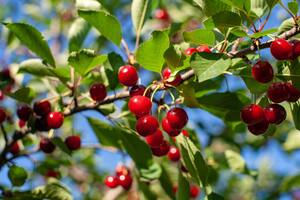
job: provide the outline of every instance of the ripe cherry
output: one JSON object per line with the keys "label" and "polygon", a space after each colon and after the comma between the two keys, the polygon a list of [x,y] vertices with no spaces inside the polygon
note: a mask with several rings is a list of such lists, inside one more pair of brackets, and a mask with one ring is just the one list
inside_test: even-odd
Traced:
{"label": "ripe cherry", "polygon": [[18,122],[19,127],[22,128],[26,125],[26,121],[20,120]]}
{"label": "ripe cherry", "polygon": [[0,108],[0,123],[3,123],[7,117],[6,112],[5,113],[4,109]]}
{"label": "ripe cherry", "polygon": [[289,98],[286,100],[289,102],[295,102],[299,100],[300,96],[300,91],[294,86],[290,83],[288,82],[286,82],[286,87],[288,88]]}
{"label": "ripe cherry", "polygon": [[107,187],[111,188],[115,188],[119,185],[119,181],[118,177],[112,176],[108,176],[106,177],[104,182]]}
{"label": "ripe cherry", "polygon": [[184,109],[176,107],[174,108],[173,108],[167,112],[167,116],[166,116],[171,127],[175,129],[181,129],[187,124],[188,120],[188,116]]}
{"label": "ripe cherry", "polygon": [[279,38],[280,39],[275,39],[272,43],[270,47],[271,53],[277,60],[286,60],[291,58],[293,53],[293,49],[292,46],[287,40]]}
{"label": "ripe cherry", "polygon": [[165,155],[169,152],[170,148],[170,144],[166,141],[163,141],[163,142],[159,147],[151,148],[152,154],[158,157],[160,157]]}
{"label": "ripe cherry", "polygon": [[274,74],[273,69],[270,63],[266,61],[261,61],[260,59],[252,68],[252,75],[255,80],[261,83],[266,83],[270,82],[273,78]]}
{"label": "ripe cherry", "polygon": [[269,123],[275,124],[279,124],[285,120],[286,118],[286,111],[283,106],[282,106],[278,104],[269,104],[264,110],[266,118]]}
{"label": "ripe cherry", "polygon": [[199,46],[196,48],[198,52],[201,52],[212,53],[212,52],[208,46],[206,45],[202,45],[200,46]]}
{"label": "ripe cherry", "polygon": [[123,188],[127,190],[130,189],[130,188],[132,184],[133,180],[131,176],[132,175],[120,175],[119,178],[119,183]]}
{"label": "ripe cherry", "polygon": [[291,43],[293,50],[293,52],[292,59],[296,59],[299,55],[300,57],[300,41],[298,40],[293,40],[289,43]]}
{"label": "ripe cherry", "polygon": [[252,104],[245,106],[241,111],[241,119],[242,119],[244,123],[249,124],[255,124],[264,120],[265,120],[265,116],[263,108],[258,105],[254,104]]}
{"label": "ripe cherry", "polygon": [[36,114],[40,116],[45,116],[51,112],[51,105],[49,101],[48,100],[44,100],[44,101],[35,102],[34,105],[33,109]]}
{"label": "ripe cherry", "polygon": [[187,130],[183,130],[181,131],[184,136],[189,137],[189,132]]}
{"label": "ripe cherry", "polygon": [[16,155],[20,153],[20,147],[18,142],[14,142],[10,148],[10,153],[13,153],[11,154]]}
{"label": "ripe cherry", "polygon": [[151,100],[147,97],[138,95],[138,96],[131,97],[128,104],[129,110],[138,117],[143,117],[141,116],[147,115],[149,114],[151,110],[152,104]]}
{"label": "ripe cherry", "polygon": [[0,91],[0,100],[1,102],[4,98],[4,93],[1,89]]}
{"label": "ripe cherry", "polygon": [[280,103],[289,99],[290,97],[289,93],[289,89],[288,88],[284,82],[277,82],[272,84],[271,84],[268,89],[267,94],[268,98],[275,103]]}
{"label": "ripe cherry", "polygon": [[197,49],[192,47],[189,48],[185,50],[185,54],[188,56],[190,56],[197,52]]}
{"label": "ripe cherry", "polygon": [[69,150],[74,151],[80,149],[81,145],[81,140],[80,136],[76,135],[72,135],[74,136],[69,136],[65,139],[65,143]]}
{"label": "ripe cherry", "polygon": [[159,124],[157,120],[154,116],[148,115],[147,115],[138,119],[137,123],[136,124],[136,129],[139,134],[144,137],[151,135],[155,133],[159,127]]}
{"label": "ripe cherry", "polygon": [[17,114],[19,118],[20,119],[24,121],[28,121],[32,114],[32,109],[28,106],[26,105],[22,105],[24,106],[20,106],[17,110]]}
{"label": "ripe cherry", "polygon": [[190,188],[190,197],[193,198],[197,198],[200,193],[200,188],[198,186],[194,185],[193,184]]}
{"label": "ripe cherry", "polygon": [[47,116],[47,123],[49,128],[56,129],[60,128],[62,126],[64,119],[64,117],[62,113],[60,112],[50,112]]}
{"label": "ripe cherry", "polygon": [[[171,75],[172,73],[170,68],[165,68],[162,72],[162,74],[163,78],[167,85],[178,86],[183,80],[180,74],[177,74],[174,79],[174,77],[171,78]],[[172,79],[173,80],[168,80],[168,79]]]}
{"label": "ripe cherry", "polygon": [[50,130],[50,128],[47,122],[47,118],[45,117],[39,117],[35,119],[35,127],[37,131],[45,131],[45,132]]}
{"label": "ripe cherry", "polygon": [[157,9],[155,12],[154,16],[156,19],[166,21],[170,19],[170,17],[166,9],[160,8],[162,9]]}
{"label": "ripe cherry", "polygon": [[90,88],[89,92],[91,97],[94,101],[100,101],[104,100],[107,95],[107,93],[105,85],[101,83],[97,83],[93,84]]}
{"label": "ripe cherry", "polygon": [[175,185],[172,187],[172,191],[174,194],[177,193],[178,189],[178,187],[179,186]]}
{"label": "ripe cherry", "polygon": [[169,67],[165,68],[162,72],[162,76],[165,81],[166,79],[167,81],[168,77],[169,79],[172,73],[171,69]]}
{"label": "ripe cherry", "polygon": [[45,175],[47,178],[51,178],[49,177],[54,178],[58,179],[60,175],[60,173],[54,170],[51,169],[47,170],[47,171]]}
{"label": "ripe cherry", "polygon": [[168,153],[168,157],[171,161],[178,162],[176,161],[180,160],[180,153],[179,149],[173,146],[171,147],[170,148],[170,149]]}
{"label": "ripe cherry", "polygon": [[163,143],[164,139],[163,134],[161,130],[157,129],[156,132],[151,135],[150,135],[145,138],[147,143],[150,147],[158,147]]}
{"label": "ripe cherry", "polygon": [[124,165],[118,165],[115,170],[115,172],[117,176],[124,175],[130,175],[130,170]]}
{"label": "ripe cherry", "polygon": [[42,138],[40,141],[39,146],[41,151],[45,152],[43,153],[48,153],[48,154],[52,153],[55,149],[56,147],[54,143],[52,143],[50,139],[46,138]]}
{"label": "ripe cherry", "polygon": [[146,89],[146,87],[142,85],[136,85],[132,87],[129,92],[130,96],[130,97],[137,96],[143,96],[144,93]]}
{"label": "ripe cherry", "polygon": [[163,117],[162,123],[162,127],[163,129],[169,136],[174,137],[178,136],[180,133],[180,129],[174,129],[170,124],[168,119],[167,118],[166,116],[164,119]]}
{"label": "ripe cherry", "polygon": [[130,65],[128,65],[120,67],[118,77],[120,83],[124,85],[129,87],[132,86],[136,85],[138,80],[138,74],[136,68]]}
{"label": "ripe cherry", "polygon": [[268,128],[269,124],[270,123],[266,120],[264,120],[262,121],[252,125],[248,125],[248,130],[255,135],[260,135],[266,132]]}

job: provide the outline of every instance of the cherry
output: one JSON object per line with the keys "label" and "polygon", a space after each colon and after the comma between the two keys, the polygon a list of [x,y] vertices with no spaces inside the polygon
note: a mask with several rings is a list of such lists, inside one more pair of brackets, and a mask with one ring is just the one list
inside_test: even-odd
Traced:
{"label": "cherry", "polygon": [[90,88],[89,92],[91,97],[94,101],[100,101],[104,100],[107,95],[107,93],[105,85],[101,83],[97,83],[93,84]]}
{"label": "cherry", "polygon": [[162,9],[157,9],[155,12],[154,16],[156,19],[166,21],[170,19],[170,17],[166,9],[160,8]]}
{"label": "cherry", "polygon": [[192,185],[190,188],[190,197],[192,198],[196,198],[199,194],[201,191],[199,187],[195,185]]}
{"label": "cherry", "polygon": [[198,52],[201,52],[212,53],[212,52],[208,46],[206,45],[202,45],[200,46],[199,46],[196,48]]}
{"label": "cherry", "polygon": [[65,139],[65,143],[69,150],[73,151],[77,150],[81,148],[81,140],[80,136],[76,135],[72,135],[74,136],[69,136]]}
{"label": "cherry", "polygon": [[292,59],[296,59],[299,55],[300,57],[300,41],[298,40],[293,40],[289,43],[292,45],[293,51]]}
{"label": "cherry", "polygon": [[133,180],[131,176],[132,175],[120,175],[119,178],[119,183],[123,188],[127,190],[131,187]]}
{"label": "cherry", "polygon": [[19,118],[20,119],[24,121],[28,121],[32,114],[32,109],[28,106],[26,105],[22,105],[24,106],[20,106],[17,110],[17,114]]}
{"label": "cherry", "polygon": [[115,172],[117,176],[124,175],[130,175],[130,170],[124,165],[118,165],[115,170]]}
{"label": "cherry", "polygon": [[170,68],[165,68],[162,72],[163,79],[165,80],[166,84],[170,85],[175,86],[175,87],[179,85],[183,80],[180,74],[177,74],[174,79],[169,81],[168,79],[172,77],[171,76],[172,73]]}
{"label": "cherry", "polygon": [[164,155],[168,154],[170,148],[170,144],[166,141],[164,140],[162,144],[159,147],[151,148],[152,154],[158,157],[164,156]]}
{"label": "cherry", "polygon": [[139,134],[144,137],[151,135],[155,133],[159,127],[159,124],[157,120],[154,116],[148,115],[147,115],[138,119],[137,123],[136,124],[136,129]]}
{"label": "cherry", "polygon": [[273,78],[274,74],[273,69],[270,63],[266,61],[261,61],[260,59],[252,68],[252,75],[255,80],[261,83],[266,83],[270,82]]}
{"label": "cherry", "polygon": [[167,81],[168,77],[169,79],[172,73],[171,69],[169,67],[165,68],[162,72],[162,76],[165,81],[166,79]]}
{"label": "cherry", "polygon": [[266,120],[264,120],[262,121],[252,125],[248,125],[248,130],[255,135],[260,135],[266,132],[268,128],[269,124],[270,123]]}
{"label": "cherry", "polygon": [[170,149],[168,153],[168,156],[169,160],[176,162],[179,160],[180,160],[180,153],[179,149],[173,146],[171,147],[170,148]]}
{"label": "cherry", "polygon": [[62,113],[60,112],[50,112],[47,116],[47,123],[49,128],[56,129],[60,128],[62,126],[64,119],[64,117]]}
{"label": "cherry", "polygon": [[277,60],[286,60],[291,58],[293,53],[293,49],[292,46],[287,40],[279,38],[280,39],[275,39],[272,43],[270,47],[271,53]]}
{"label": "cherry", "polygon": [[20,153],[20,147],[18,142],[14,142],[10,148],[10,153],[13,153],[11,154],[16,155]]}
{"label": "cherry", "polygon": [[181,131],[184,136],[189,137],[189,132],[187,130],[183,130]]}
{"label": "cherry", "polygon": [[264,110],[266,118],[269,123],[275,124],[279,124],[285,120],[286,118],[286,111],[283,106],[282,106],[278,104],[269,104]]}
{"label": "cherry", "polygon": [[190,56],[197,52],[197,49],[192,47],[189,48],[185,50],[185,54],[188,56]]}
{"label": "cherry", "polygon": [[286,82],[286,87],[288,88],[289,98],[286,100],[289,102],[295,102],[299,100],[300,96],[300,91],[290,83],[288,82]]}
{"label": "cherry", "polygon": [[147,115],[149,114],[151,110],[152,104],[151,100],[147,97],[138,95],[137,96],[131,97],[128,104],[129,110],[138,117],[143,117],[141,116]]}
{"label": "cherry", "polygon": [[130,65],[128,65],[120,67],[118,77],[120,83],[126,86],[133,86],[137,84],[138,78],[138,74],[136,68]]}
{"label": "cherry", "polygon": [[180,129],[175,129],[172,127],[171,126],[168,119],[165,117],[164,119],[163,117],[162,123],[162,127],[163,129],[169,136],[174,137],[178,136],[180,133]]}
{"label": "cherry", "polygon": [[4,93],[1,89],[0,91],[0,100],[1,102],[4,98]]}
{"label": "cherry", "polygon": [[50,128],[47,122],[47,118],[45,117],[39,117],[41,118],[36,118],[35,123],[35,127],[37,131],[45,131],[45,132],[50,130]]}
{"label": "cherry", "polygon": [[34,112],[38,115],[41,116],[45,116],[51,112],[51,105],[49,101],[48,100],[44,100],[44,101],[35,102],[33,108]]}
{"label": "cherry", "polygon": [[22,128],[26,125],[26,121],[20,120],[18,122],[19,127]]}
{"label": "cherry", "polygon": [[52,143],[50,139],[46,138],[42,138],[40,141],[39,146],[41,151],[45,152],[43,153],[48,153],[48,154],[52,153],[55,149],[56,147],[54,143]]}
{"label": "cherry", "polygon": [[181,129],[187,124],[188,120],[188,116],[184,109],[175,107],[176,108],[173,108],[167,112],[167,116],[168,121],[172,128],[177,129]]}
{"label": "cherry", "polygon": [[249,124],[255,124],[264,120],[265,120],[265,116],[263,108],[258,105],[254,104],[252,104],[245,106],[241,111],[241,119],[242,119],[244,123]]}
{"label": "cherry", "polygon": [[174,194],[177,193],[178,189],[178,187],[179,186],[175,185],[172,187],[172,191]]}
{"label": "cherry", "polygon": [[113,176],[107,176],[104,181],[105,185],[110,188],[115,188],[119,185],[119,181],[117,177]]}
{"label": "cherry", "polygon": [[51,178],[49,177],[54,178],[59,178],[60,174],[60,173],[54,170],[50,169],[48,170],[47,171],[45,175],[47,178]]}
{"label": "cherry", "polygon": [[[146,89],[146,87],[142,85],[136,85],[132,87],[129,92],[130,96],[130,97],[137,96],[143,96],[144,93]],[[147,92],[148,94],[149,89]],[[147,93],[146,96],[148,96]]]}
{"label": "cherry", "polygon": [[145,138],[147,143],[150,147],[158,147],[163,143],[164,139],[163,134],[161,130],[157,129],[156,132],[151,135],[150,135]]}
{"label": "cherry", "polygon": [[0,108],[0,123],[3,123],[7,117],[6,112],[5,113],[4,109]]}
{"label": "cherry", "polygon": [[284,101],[289,99],[290,98],[289,94],[289,90],[285,83],[281,82],[275,82],[277,83],[272,83],[269,87],[267,93],[268,98],[275,103],[280,103]]}
{"label": "cherry", "polygon": [[1,72],[1,76],[2,80],[7,80],[11,79],[10,70],[7,68],[3,69]]}

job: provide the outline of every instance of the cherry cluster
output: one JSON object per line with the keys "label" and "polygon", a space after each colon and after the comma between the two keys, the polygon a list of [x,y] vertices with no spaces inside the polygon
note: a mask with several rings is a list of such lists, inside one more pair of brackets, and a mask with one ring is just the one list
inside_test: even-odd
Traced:
{"label": "cherry cluster", "polygon": [[133,180],[130,170],[125,166],[123,165],[118,165],[115,170],[115,175],[113,176],[110,175],[105,178],[104,183],[107,187],[111,188],[115,188],[118,186],[122,186],[125,190],[129,190],[132,184]]}
{"label": "cherry cluster", "polygon": [[300,56],[300,41],[296,40],[288,41],[284,39],[280,38],[279,38],[277,39],[276,39],[272,42],[270,47],[271,53],[277,60],[293,60]]}
{"label": "cherry cluster", "polygon": [[[71,135],[66,138],[64,142],[67,147],[70,151],[75,151],[81,148],[81,140],[80,136],[76,135]],[[41,138],[39,145],[40,150],[47,154],[49,154],[53,152],[56,148],[55,144],[48,138],[42,137],[44,138]]]}
{"label": "cherry cluster", "polygon": [[188,56],[190,56],[195,53],[197,52],[202,53],[200,52],[212,53],[211,49],[206,45],[203,45],[199,46],[195,48],[196,47],[191,47],[185,50],[185,54]]}

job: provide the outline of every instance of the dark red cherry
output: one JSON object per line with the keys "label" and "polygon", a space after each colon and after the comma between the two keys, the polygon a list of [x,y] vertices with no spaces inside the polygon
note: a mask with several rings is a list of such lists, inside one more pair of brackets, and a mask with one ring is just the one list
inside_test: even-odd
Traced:
{"label": "dark red cherry", "polygon": [[269,104],[264,110],[266,118],[269,123],[275,124],[279,124],[285,120],[286,118],[286,111],[283,106],[282,106],[278,104]]}
{"label": "dark red cherry", "polygon": [[115,172],[117,176],[124,175],[130,175],[130,170],[124,165],[118,165],[115,170]]}
{"label": "dark red cherry", "polygon": [[47,123],[49,127],[53,129],[57,129],[61,127],[63,123],[64,119],[64,115],[60,112],[50,112],[47,116]]}
{"label": "dark red cherry", "polygon": [[187,124],[188,120],[188,116],[184,109],[176,107],[168,111],[166,116],[171,127],[175,129],[181,129]]}
{"label": "dark red cherry", "polygon": [[19,127],[22,128],[26,125],[26,121],[20,120],[18,122]]}
{"label": "dark red cherry", "polygon": [[211,53],[212,52],[208,46],[206,45],[202,45],[200,46],[199,46],[196,48],[198,52],[202,52]]}
{"label": "dark red cherry", "polygon": [[244,123],[249,124],[255,124],[264,120],[265,120],[265,116],[263,108],[258,105],[254,104],[252,104],[245,106],[241,111],[241,119],[242,119]]}
{"label": "dark red cherry", "polygon": [[168,153],[170,149],[170,145],[167,141],[163,141],[163,142],[159,147],[151,148],[152,154],[158,157],[160,157],[166,155],[168,154],[166,153]]}
{"label": "dark red cherry", "polygon": [[170,124],[168,119],[167,118],[166,116],[164,119],[163,117],[162,123],[162,127],[165,132],[171,137],[175,137],[179,135],[181,131],[179,130],[181,129],[174,129]]}
{"label": "dark red cherry", "polygon": [[91,97],[94,101],[100,101],[104,100],[107,95],[107,93],[105,85],[101,83],[97,83],[93,84],[90,88],[89,92]]}
{"label": "dark red cherry", "polygon": [[119,178],[119,183],[123,188],[127,190],[130,189],[130,188],[132,184],[133,180],[131,176],[132,175],[120,175]]}
{"label": "dark red cherry", "polygon": [[293,50],[292,60],[293,59],[295,59],[300,56],[300,41],[298,40],[293,40],[289,43],[291,43]]}
{"label": "dark red cherry", "polygon": [[4,93],[1,89],[0,91],[0,100],[1,102],[4,98]]}
{"label": "dark red cherry", "polygon": [[20,119],[24,121],[28,121],[32,114],[32,109],[28,106],[26,105],[22,105],[24,106],[20,106],[17,110],[17,114],[19,118]]}
{"label": "dark red cherry", "polygon": [[129,110],[138,117],[143,117],[141,116],[147,115],[149,114],[151,110],[152,104],[151,100],[147,97],[138,95],[137,96],[131,97],[128,104]]}
{"label": "dark red cherry", "polygon": [[190,56],[197,52],[197,49],[192,47],[189,48],[185,50],[185,54],[188,56]]}
{"label": "dark red cherry", "polygon": [[272,83],[269,87],[267,93],[268,98],[275,103],[280,103],[289,99],[290,97],[289,90],[285,83],[283,82],[275,82],[277,83]]}
{"label": "dark red cherry", "polygon": [[166,9],[160,8],[161,9],[157,9],[155,12],[154,16],[156,19],[166,21],[170,19],[170,17]]}
{"label": "dark red cherry", "polygon": [[199,187],[195,185],[192,185],[190,188],[190,197],[193,198],[197,198],[201,191]]}
{"label": "dark red cherry", "polygon": [[124,85],[129,87],[132,86],[136,85],[138,80],[138,74],[136,68],[130,65],[128,65],[120,67],[118,76],[119,80],[120,83]]}
{"label": "dark red cherry", "polygon": [[37,119],[36,117],[35,123],[35,127],[37,131],[45,131],[45,132],[50,130],[50,127],[48,126],[47,119],[46,117],[38,117]]}
{"label": "dark red cherry", "polygon": [[277,60],[286,60],[291,59],[293,54],[293,50],[292,46],[287,40],[279,38],[280,39],[275,39],[272,43],[270,47],[271,53]]}
{"label": "dark red cherry", "polygon": [[273,69],[270,63],[266,61],[261,61],[260,59],[252,68],[252,75],[255,80],[261,83],[266,83],[270,82],[273,78],[274,74]]}
{"label": "dark red cherry", "polygon": [[140,117],[137,122],[136,125],[136,129],[139,134],[144,137],[151,135],[155,133],[159,127],[159,124],[157,120],[154,116],[149,115],[145,115],[147,116]]}
{"label": "dark red cherry", "polygon": [[16,155],[20,153],[20,147],[18,142],[14,142],[10,148],[9,152],[10,150],[10,154],[11,153],[14,155]]}
{"label": "dark red cherry", "polygon": [[46,138],[42,138],[40,141],[39,146],[41,151],[45,152],[43,153],[48,153],[48,154],[52,153],[55,149],[56,147],[54,143],[52,143],[50,139]]}
{"label": "dark red cherry", "polygon": [[270,123],[266,120],[264,120],[262,121],[252,125],[248,125],[248,129],[252,134],[256,135],[260,135],[266,132],[268,128],[269,124]]}
{"label": "dark red cherry", "polygon": [[169,160],[176,162],[179,160],[180,160],[180,153],[179,149],[173,146],[171,147],[170,148],[170,149],[168,153],[168,156]]}
{"label": "dark red cherry", "polygon": [[74,136],[69,136],[65,139],[65,143],[69,150],[73,151],[77,150],[81,148],[81,140],[80,136],[76,135],[72,135]]}
{"label": "dark red cherry", "polygon": [[6,113],[3,108],[0,108],[0,123],[2,123],[6,120],[7,116]]}
{"label": "dark red cherry", "polygon": [[49,101],[48,100],[44,100],[44,101],[35,102],[34,105],[33,109],[36,114],[40,116],[45,116],[51,112],[51,105]]}
{"label": "dark red cherry", "polygon": [[[143,96],[146,90],[146,87],[142,85],[136,85],[132,87],[131,88],[129,93],[130,95],[130,97],[137,96]],[[150,97],[151,95],[151,89],[148,89],[145,95],[146,97]]]}
{"label": "dark red cherry", "polygon": [[119,185],[119,181],[118,177],[112,176],[108,176],[106,177],[104,182],[107,187],[111,188],[115,188]]}
{"label": "dark red cherry", "polygon": [[146,139],[147,144],[151,147],[158,147],[163,143],[164,139],[163,134],[161,130],[157,129],[156,132],[151,135],[147,136],[146,136],[145,140]]}
{"label": "dark red cherry", "polygon": [[288,82],[286,82],[286,87],[288,88],[289,98],[286,100],[289,102],[295,102],[299,100],[300,96],[300,91],[294,86],[290,83]]}
{"label": "dark red cherry", "polygon": [[47,171],[45,175],[45,177],[50,178],[51,177],[52,178],[56,178],[57,180],[60,176],[60,173],[54,170],[51,169],[47,170]]}

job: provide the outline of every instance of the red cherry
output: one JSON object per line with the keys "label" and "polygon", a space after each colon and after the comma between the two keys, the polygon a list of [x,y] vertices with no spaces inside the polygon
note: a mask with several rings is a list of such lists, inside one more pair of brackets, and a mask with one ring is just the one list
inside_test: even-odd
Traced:
{"label": "red cherry", "polygon": [[2,70],[1,73],[1,77],[4,81],[5,80],[11,79],[10,70],[7,68],[6,68]]}
{"label": "red cherry", "polygon": [[10,153],[13,153],[11,154],[16,155],[20,153],[20,147],[18,142],[14,142],[10,148]]}
{"label": "red cherry", "polygon": [[50,112],[47,116],[47,123],[49,127],[53,129],[57,129],[61,127],[63,123],[64,119],[64,117],[62,113],[60,112]]}
{"label": "red cherry", "polygon": [[255,80],[261,83],[266,83],[270,82],[273,78],[274,74],[273,69],[270,63],[266,61],[261,61],[260,59],[252,68],[252,75]]}
{"label": "red cherry", "polygon": [[36,114],[40,116],[45,116],[51,112],[51,104],[48,100],[44,100],[44,101],[35,102],[34,105],[33,109]]}
{"label": "red cherry", "polygon": [[166,21],[170,19],[169,15],[166,9],[160,8],[162,9],[157,9],[155,12],[154,17],[159,20],[163,20]]}
{"label": "red cherry", "polygon": [[0,109],[0,123],[3,123],[7,117],[6,113],[1,107]]}
{"label": "red cherry", "polygon": [[130,170],[124,165],[118,165],[115,170],[115,172],[117,176],[124,175],[130,175]]}
{"label": "red cherry", "polygon": [[173,108],[167,112],[167,117],[168,121],[172,128],[177,129],[181,129],[187,124],[188,120],[188,116],[184,109],[175,107],[177,108]]}
{"label": "red cherry", "polygon": [[172,190],[174,194],[177,193],[178,190],[178,186],[176,185],[175,184],[172,188]]}
{"label": "red cherry", "polygon": [[189,56],[193,55],[196,51],[197,53],[197,49],[192,47],[191,47],[187,49],[186,48],[185,53],[188,57]]}
{"label": "red cherry", "polygon": [[287,40],[279,38],[280,39],[275,39],[272,43],[270,47],[271,53],[277,60],[286,60],[291,58],[293,53],[293,49],[292,46]]}
{"label": "red cherry", "polygon": [[252,125],[248,125],[248,130],[255,135],[260,135],[266,132],[268,128],[269,124],[270,123],[266,120],[264,120],[262,121]]}
{"label": "red cherry", "polygon": [[177,86],[181,84],[183,80],[180,74],[177,74],[173,80],[171,81],[167,81],[167,83],[166,81],[167,85],[171,85],[176,87]]}
{"label": "red cherry", "polygon": [[162,123],[162,127],[165,132],[171,137],[175,137],[179,135],[180,133],[180,129],[175,129],[172,127],[171,126],[168,119],[167,118],[166,116],[164,119],[163,117]]}
{"label": "red cherry", "polygon": [[60,173],[54,170],[50,169],[46,172],[45,176],[48,178],[51,178],[49,177],[54,178],[58,179],[60,175]]}
{"label": "red cherry", "polygon": [[119,80],[120,83],[126,86],[133,86],[137,84],[138,78],[138,74],[136,68],[130,65],[128,65],[120,67],[118,76]]}
{"label": "red cherry", "polygon": [[119,181],[117,177],[112,176],[108,176],[106,177],[104,182],[107,187],[111,188],[115,188],[119,185]]}
{"label": "red cherry", "polygon": [[264,110],[266,118],[269,123],[275,124],[279,124],[285,120],[286,118],[286,111],[283,106],[282,106],[278,104],[269,104]]}
{"label": "red cherry", "polygon": [[268,98],[275,103],[280,103],[289,99],[290,98],[289,93],[289,92],[288,88],[284,82],[275,82],[277,83],[272,83],[269,87],[267,93]]}
{"label": "red cherry", "polygon": [[19,118],[20,119],[24,121],[28,121],[32,114],[32,109],[28,106],[26,105],[22,105],[24,106],[20,106],[17,110],[17,114]]}
{"label": "red cherry", "polygon": [[168,157],[171,161],[178,162],[176,161],[180,160],[180,153],[179,149],[173,146],[171,147],[170,148],[170,149],[168,153]]}
{"label": "red cherry", "polygon": [[300,41],[298,40],[293,40],[289,43],[292,45],[293,51],[292,59],[296,59],[299,55],[300,57]]}
{"label": "red cherry", "polygon": [[45,132],[50,130],[50,128],[47,122],[47,118],[45,117],[39,117],[41,118],[36,118],[35,123],[35,127],[37,131],[45,131]]}
{"label": "red cherry", "polygon": [[169,85],[175,86],[175,87],[179,85],[183,80],[180,74],[177,74],[174,79],[174,76],[172,80],[167,80],[172,78],[171,77],[172,72],[170,68],[165,68],[162,72],[163,79],[167,82],[165,83]]}
{"label": "red cherry", "polygon": [[187,137],[189,137],[189,132],[186,130],[182,130],[182,134]]}
{"label": "red cherry", "polygon": [[55,149],[56,147],[54,143],[52,143],[50,139],[46,138],[42,138],[40,141],[39,146],[41,151],[45,152],[43,153],[48,153],[48,154],[52,153]]}
{"label": "red cherry", "polygon": [[171,69],[167,67],[168,68],[165,68],[162,72],[162,76],[164,80],[168,79],[168,77],[169,79],[172,73]]}
{"label": "red cherry", "polygon": [[300,91],[290,83],[288,82],[286,82],[286,87],[288,88],[289,98],[286,100],[289,102],[295,102],[299,100],[300,96]]}
{"label": "red cherry", "polygon": [[201,52],[212,53],[212,52],[208,46],[206,45],[202,45],[200,46],[199,46],[196,48],[198,52]]}
{"label": "red cherry", "polygon": [[132,175],[120,175],[119,178],[119,183],[123,188],[127,190],[130,189],[130,188],[132,184],[133,180],[131,176]]}
{"label": "red cherry", "polygon": [[143,117],[141,116],[147,115],[149,114],[151,110],[152,104],[151,100],[147,97],[138,95],[138,96],[131,97],[128,104],[129,110],[138,117]]}
{"label": "red cherry", "polygon": [[198,186],[192,185],[190,188],[190,197],[193,198],[197,198],[200,193],[200,188]]}
{"label": "red cherry", "polygon": [[145,138],[147,143],[150,147],[158,147],[163,143],[164,139],[163,134],[161,130],[157,129],[155,133],[151,135],[150,135]]}
{"label": "red cherry", "polygon": [[20,120],[18,122],[19,127],[22,128],[26,125],[26,121]]}
{"label": "red cherry", "polygon": [[[130,93],[130,97],[137,96],[143,96],[144,93],[146,89],[146,87],[142,85],[137,85],[133,86],[130,90],[129,95]],[[148,94],[149,89],[147,92]]]}
{"label": "red cherry", "polygon": [[97,83],[93,84],[90,88],[89,92],[91,97],[94,101],[100,101],[104,100],[107,95],[107,93],[105,85],[101,83]]}
{"label": "red cherry", "polygon": [[159,147],[151,148],[152,154],[158,157],[164,156],[165,155],[169,152],[170,146],[170,145],[167,141],[163,141],[163,142]]}
{"label": "red cherry", "polygon": [[81,140],[80,136],[76,135],[72,135],[74,136],[69,136],[65,139],[65,143],[69,150],[73,151],[77,150],[81,148]]}
{"label": "red cherry", "polygon": [[151,135],[155,133],[159,127],[159,124],[156,118],[150,115],[146,115],[138,119],[137,123],[136,124],[136,129],[139,134],[144,137]]}
{"label": "red cherry", "polygon": [[1,102],[4,98],[4,93],[1,89],[0,91],[0,100]]}
{"label": "red cherry", "polygon": [[265,116],[263,108],[258,105],[254,104],[252,104],[245,106],[241,111],[241,119],[242,119],[244,123],[249,124],[255,124],[264,120],[265,120]]}

